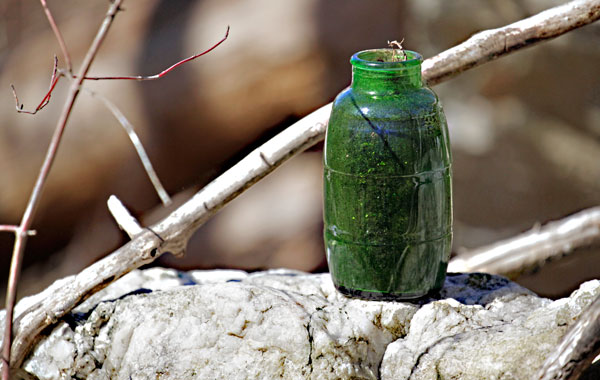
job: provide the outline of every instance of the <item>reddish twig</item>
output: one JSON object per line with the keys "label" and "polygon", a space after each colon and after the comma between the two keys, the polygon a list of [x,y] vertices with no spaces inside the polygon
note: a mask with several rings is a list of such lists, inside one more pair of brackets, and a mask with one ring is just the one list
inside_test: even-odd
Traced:
{"label": "reddish twig", "polygon": [[[84,59],[77,78],[72,83],[62,112],[54,132],[43,163],[20,224],[16,231],[9,277],[6,302],[5,327],[2,351],[2,357],[10,362],[12,337],[12,324],[17,291],[17,287],[24,250],[28,234],[27,233],[32,223],[35,212],[39,203],[41,194],[54,160],[75,101],[80,91],[81,85],[106,35],[123,0],[114,0],[109,9],[101,26]],[[8,380],[10,376],[10,366],[3,365],[2,380]]]}
{"label": "reddish twig", "polygon": [[[158,74],[150,76],[133,76],[93,77],[85,76],[84,80],[133,80],[142,81],[159,79],[177,67],[204,55],[210,52],[220,45],[228,38],[230,27],[228,26],[224,37],[214,45],[208,49],[200,53],[187,58],[176,63],[164,70]],[[77,76],[71,75],[71,69],[69,66],[66,73],[62,72],[57,68],[58,62],[56,55],[53,73],[50,84],[50,88],[38,106],[33,111],[25,110],[23,104],[19,102],[15,87],[11,83],[11,87],[15,100],[17,112],[34,115],[48,104],[52,93],[61,76],[67,76],[71,78],[77,78]],[[57,28],[55,32],[58,39],[60,34]],[[46,0],[40,0],[44,5]],[[55,26],[52,19],[51,24]],[[50,13],[49,19],[50,20],[51,15]]]}
{"label": "reddish twig", "polygon": [[62,74],[58,73],[58,60],[56,56],[54,56],[54,64],[53,71],[48,92],[46,94],[40,103],[34,111],[23,110],[24,105],[19,103],[18,96],[17,96],[15,87],[11,83],[11,88],[15,99],[16,107],[17,112],[29,114],[34,115],[40,110],[44,108],[50,101],[51,95]]}
{"label": "reddish twig", "polygon": [[149,76],[117,76],[91,77],[87,76],[83,79],[90,80],[132,80],[143,81],[160,79],[165,75],[174,69],[183,64],[190,61],[202,56],[210,52],[220,45],[228,38],[230,27],[228,26],[224,37],[214,45],[208,49],[200,53],[187,58],[176,63],[164,70],[157,74]]}
{"label": "reddish twig", "polygon": [[72,74],[72,66],[70,56],[66,47],[66,45],[62,35],[59,30],[55,21],[46,3],[46,0],[40,0],[42,6],[52,29],[58,42],[66,63],[68,72]]}

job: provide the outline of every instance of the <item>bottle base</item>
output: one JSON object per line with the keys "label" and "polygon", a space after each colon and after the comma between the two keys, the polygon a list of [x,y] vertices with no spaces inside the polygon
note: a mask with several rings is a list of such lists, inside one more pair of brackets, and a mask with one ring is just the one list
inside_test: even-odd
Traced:
{"label": "bottle base", "polygon": [[434,289],[425,293],[413,293],[401,294],[378,292],[374,292],[352,289],[350,289],[340,285],[334,284],[335,288],[343,295],[347,297],[373,301],[416,301],[435,294],[439,292],[439,289]]}

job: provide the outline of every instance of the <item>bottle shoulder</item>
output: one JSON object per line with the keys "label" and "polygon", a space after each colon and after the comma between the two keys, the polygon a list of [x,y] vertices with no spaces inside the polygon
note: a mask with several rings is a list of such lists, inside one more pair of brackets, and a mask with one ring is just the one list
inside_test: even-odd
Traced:
{"label": "bottle shoulder", "polygon": [[418,118],[439,112],[440,108],[439,100],[436,94],[428,87],[423,87],[408,89],[400,93],[388,94],[376,94],[360,91],[356,91],[352,87],[348,87],[338,94],[333,103],[332,116],[334,120],[338,117],[353,117],[360,118],[367,116],[376,119],[388,119],[401,120]]}
{"label": "bottle shoulder", "polygon": [[333,169],[350,173],[390,174],[399,175],[446,169],[451,160],[446,121],[437,97],[434,92],[426,88],[421,88],[405,93],[400,96],[368,96],[356,92],[349,88],[340,93],[334,103],[327,130],[324,154],[325,165]]}

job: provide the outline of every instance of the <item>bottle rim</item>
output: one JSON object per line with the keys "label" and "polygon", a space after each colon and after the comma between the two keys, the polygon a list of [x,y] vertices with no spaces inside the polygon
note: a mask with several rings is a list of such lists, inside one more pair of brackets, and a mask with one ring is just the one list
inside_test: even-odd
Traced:
{"label": "bottle rim", "polygon": [[404,70],[408,68],[420,66],[423,60],[422,56],[418,53],[410,50],[402,50],[406,55],[407,59],[403,61],[384,61],[385,57],[389,57],[396,49],[386,48],[380,49],[372,49],[360,51],[356,53],[351,57],[350,62],[354,67],[371,70],[393,70],[395,69]]}

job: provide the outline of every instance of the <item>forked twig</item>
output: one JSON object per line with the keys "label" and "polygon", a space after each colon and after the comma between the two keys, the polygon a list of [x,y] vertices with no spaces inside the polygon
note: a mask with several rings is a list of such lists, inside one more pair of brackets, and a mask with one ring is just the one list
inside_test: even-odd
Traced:
{"label": "forked twig", "polygon": [[167,192],[160,181],[141,142],[132,125],[129,121],[116,105],[102,95],[86,88],[82,89],[92,96],[98,98],[109,110],[119,122],[124,129],[132,143],[138,155],[151,182],[160,198],[163,205],[169,205],[171,200]]}
{"label": "forked twig", "polygon": [[61,76],[61,74],[57,73],[58,67],[58,60],[56,56],[54,56],[54,65],[49,90],[34,111],[29,111],[24,109],[24,104],[20,103],[17,95],[16,90],[12,83],[11,86],[16,105],[16,110],[20,113],[24,113],[34,115],[39,111],[45,107],[49,102],[53,91]]}
{"label": "forked twig", "polygon": [[[91,76],[85,76],[84,80],[130,80],[143,81],[156,80],[161,78],[176,68],[186,63],[209,53],[225,41],[229,35],[230,27],[228,26],[224,37],[215,44],[206,50],[185,59],[179,61],[157,74],[149,76],[107,76],[103,77]],[[50,88],[34,111],[25,110],[23,104],[19,102],[15,87],[11,83],[11,87],[15,101],[17,112],[34,115],[48,104],[52,93],[61,76],[67,76],[71,78],[78,78],[72,74],[69,66],[66,73],[61,70],[57,70],[58,60],[55,55],[53,72],[50,83]],[[56,28],[55,34],[62,42],[62,37]],[[52,18],[53,31],[56,26]],[[67,58],[69,53],[63,52]],[[47,14],[51,15],[46,7]],[[65,44],[63,40],[61,47]],[[45,6],[45,1],[41,0],[43,3]]]}

